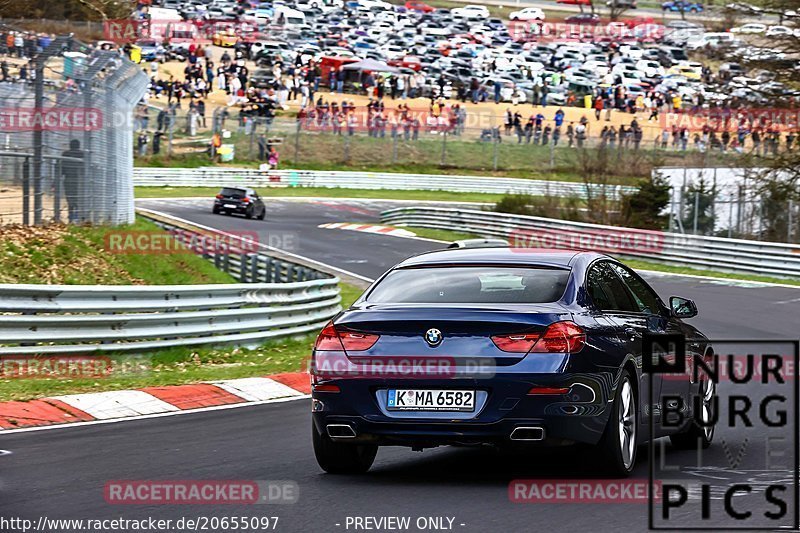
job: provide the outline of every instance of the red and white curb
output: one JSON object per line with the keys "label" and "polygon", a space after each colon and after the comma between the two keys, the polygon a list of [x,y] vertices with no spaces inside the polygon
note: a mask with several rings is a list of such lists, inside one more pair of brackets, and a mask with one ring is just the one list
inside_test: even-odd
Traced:
{"label": "red and white curb", "polygon": [[85,422],[108,421],[205,409],[226,406],[233,406],[306,397],[310,392],[309,376],[304,373],[287,373],[270,376],[236,379],[194,384],[144,388],[137,390],[125,390],[57,396],[24,402],[17,401],[0,402],[0,434],[17,429]]}
{"label": "red and white curb", "polygon": [[347,230],[352,231],[359,231],[369,233],[389,235],[401,237],[416,237],[416,234],[411,231],[387,226],[369,224],[347,223],[326,223],[318,225],[318,228]]}

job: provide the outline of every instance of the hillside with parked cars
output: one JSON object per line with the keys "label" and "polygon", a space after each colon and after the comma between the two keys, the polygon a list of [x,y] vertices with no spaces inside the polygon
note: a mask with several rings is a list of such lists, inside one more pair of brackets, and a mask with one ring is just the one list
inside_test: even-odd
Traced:
{"label": "hillside with parked cars", "polygon": [[[584,105],[583,96],[616,93],[631,99],[646,95],[669,104],[679,97],[683,106],[721,105],[726,102],[765,103],[770,96],[797,98],[797,92],[773,80],[769,71],[739,70],[734,77],[714,71],[722,58],[736,65],[759,59],[791,60],[767,37],[796,38],[798,31],[793,14],[788,12],[781,25],[750,22],[724,31],[709,31],[698,18],[688,20],[626,15],[612,22],[600,13],[561,14],[536,7],[519,8],[502,17],[492,15],[486,6],[468,4],[450,9],[437,8],[415,0],[398,5],[379,0],[306,0],[271,2],[220,0],[163,1],[160,7],[143,8],[138,16],[146,20],[180,19],[193,30],[179,32],[180,24],[174,20],[162,36],[138,41],[145,59],[185,59],[193,31],[195,43],[206,42],[231,49],[232,60],[253,61],[258,68],[250,82],[253,87],[278,89],[281,84],[303,83],[285,77],[294,68],[307,66],[311,61],[317,68],[315,86],[330,84],[330,73],[358,60],[371,59],[392,67],[381,73],[381,81],[390,84],[402,77],[401,86],[412,89],[415,96],[531,102],[544,86],[548,103],[555,105]],[[703,4],[676,0],[661,4],[663,11],[693,15],[704,11]],[[364,71],[347,71],[342,86],[346,91],[364,90]],[[769,96],[753,89],[756,85],[768,84]],[[726,84],[724,91],[716,83],[722,77]],[[726,9],[746,9],[740,4]]]}

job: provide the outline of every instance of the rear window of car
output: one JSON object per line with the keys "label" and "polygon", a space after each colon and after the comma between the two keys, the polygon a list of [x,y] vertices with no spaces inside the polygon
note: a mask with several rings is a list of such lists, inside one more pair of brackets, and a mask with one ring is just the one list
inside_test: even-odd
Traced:
{"label": "rear window of car", "polygon": [[221,192],[223,196],[231,197],[244,198],[246,195],[246,191],[242,189],[232,188],[223,188]]}
{"label": "rear window of car", "polygon": [[466,266],[462,267],[430,267],[399,269],[391,272],[369,292],[365,299],[366,303],[408,303],[431,304],[473,303],[494,304],[509,304],[548,303],[558,301],[564,293],[570,272],[564,269],[484,266]]}

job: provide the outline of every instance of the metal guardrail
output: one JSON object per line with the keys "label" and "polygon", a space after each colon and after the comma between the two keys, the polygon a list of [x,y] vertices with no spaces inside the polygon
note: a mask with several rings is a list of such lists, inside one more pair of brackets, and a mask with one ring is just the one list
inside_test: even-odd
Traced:
{"label": "metal guardrail", "polygon": [[536,217],[474,210],[425,207],[402,207],[385,211],[380,215],[383,223],[400,226],[415,226],[456,231],[510,239],[512,245],[525,247],[537,237],[561,237],[571,243],[588,243],[585,249],[597,248],[593,245],[601,237],[603,242],[640,239],[649,243],[645,246],[624,246],[608,252],[616,255],[680,266],[731,272],[783,277],[800,278],[800,246],[787,244],[657,232]]}
{"label": "metal guardrail", "polygon": [[228,253],[204,254],[207,258],[244,283],[211,285],[145,286],[0,285],[0,355],[45,354],[80,354],[154,349],[205,344],[233,344],[252,345],[270,339],[308,334],[317,331],[341,309],[339,279],[308,267],[261,253]]}
{"label": "metal guardrail", "polygon": [[[523,193],[539,196],[575,197],[586,198],[590,193],[593,198],[601,195],[604,186],[573,182],[511,178],[453,175],[404,174],[345,171],[285,170],[272,170],[264,171],[256,169],[220,167],[184,168],[160,168],[138,167],[134,169],[134,186],[167,186],[220,187],[227,186],[274,187],[313,187],[361,189],[423,190],[494,193],[494,194]],[[610,199],[618,199],[620,195],[635,192],[635,187],[616,185],[606,186],[606,196]]]}

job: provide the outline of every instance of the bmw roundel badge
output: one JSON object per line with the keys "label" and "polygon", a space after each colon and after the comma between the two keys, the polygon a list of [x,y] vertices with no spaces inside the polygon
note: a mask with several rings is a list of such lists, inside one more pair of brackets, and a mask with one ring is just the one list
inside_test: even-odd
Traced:
{"label": "bmw roundel badge", "polygon": [[426,342],[432,347],[438,346],[442,342],[443,336],[440,330],[435,328],[432,328],[427,330],[424,337]]}

